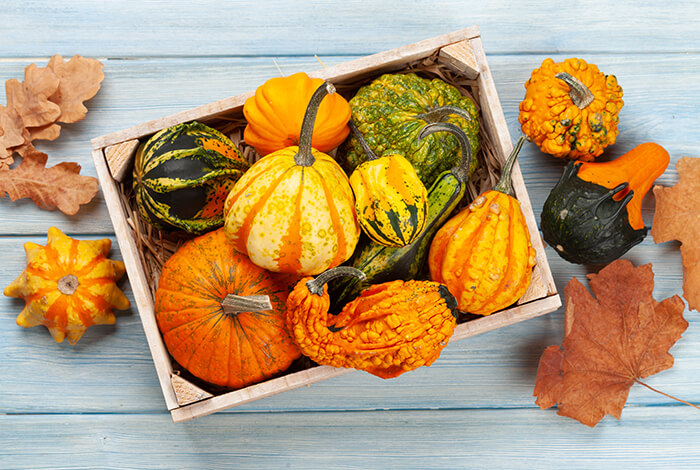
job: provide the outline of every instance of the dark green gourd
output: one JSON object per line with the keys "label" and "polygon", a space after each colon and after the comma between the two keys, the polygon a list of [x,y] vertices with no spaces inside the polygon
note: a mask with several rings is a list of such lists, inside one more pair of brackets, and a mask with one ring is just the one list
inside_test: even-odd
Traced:
{"label": "dark green gourd", "polygon": [[[648,228],[643,225],[641,214],[641,201],[653,182],[665,169],[668,164],[668,153],[657,144],[643,144],[614,161],[602,163],[573,161],[568,163],[560,179],[551,192],[544,204],[541,216],[541,228],[544,239],[563,258],[573,263],[590,264],[606,264],[618,258],[645,238]],[[583,176],[583,167],[589,172]]]}
{"label": "dark green gourd", "polygon": [[220,226],[223,222],[223,206],[228,193],[238,179],[250,166],[230,139],[218,131],[198,122],[190,122],[176,125],[158,132],[139,147],[136,155],[133,176],[133,184],[137,206],[142,218],[158,229],[167,230],[179,229],[193,233],[200,233]]}

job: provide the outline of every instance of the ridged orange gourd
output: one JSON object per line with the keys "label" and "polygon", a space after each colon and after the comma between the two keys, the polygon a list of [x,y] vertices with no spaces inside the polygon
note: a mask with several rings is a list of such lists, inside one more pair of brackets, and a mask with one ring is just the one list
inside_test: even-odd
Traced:
{"label": "ridged orange gourd", "polygon": [[77,240],[67,236],[54,226],[48,229],[47,245],[43,246],[30,242],[24,243],[28,265],[21,275],[5,288],[4,295],[11,297],[23,298],[26,304],[16,321],[19,326],[28,327],[43,325],[48,329],[55,341],[60,343],[66,338],[70,344],[75,344],[90,326],[115,323],[114,309],[127,309],[131,304],[115,283],[125,274],[125,263],[107,258],[111,245],[110,239],[88,240]]}
{"label": "ridged orange gourd", "polygon": [[312,96],[304,119],[299,146],[291,146],[268,155],[257,162],[239,179],[228,196],[224,208],[226,233],[236,250],[247,255],[253,263],[271,271],[308,275],[316,274],[342,263],[352,255],[359,238],[360,228],[356,218],[354,197],[346,174],[333,158],[312,148],[312,132],[318,106],[326,95],[335,91],[332,85],[326,82]]}
{"label": "ridged orange gourd", "polygon": [[[302,72],[288,76],[269,79],[257,89],[254,95],[246,100],[243,110],[247,123],[244,133],[244,139],[246,143],[253,146],[260,155],[265,155],[299,143],[303,118],[309,101],[315,90],[323,84],[323,79],[313,78]],[[322,152],[328,152],[340,145],[348,135],[350,130],[347,124],[351,116],[350,104],[339,94],[335,94],[322,101],[318,111],[318,118],[314,126],[312,146]]]}
{"label": "ridged orange gourd", "polygon": [[535,251],[531,244],[529,232],[519,202],[513,196],[511,173],[516,157],[524,141],[522,136],[507,161],[498,184],[492,189],[480,195],[469,205],[452,218],[438,231],[431,244],[429,255],[429,266],[431,278],[437,282],[445,284],[457,300],[459,309],[473,314],[488,315],[512,304],[524,294],[531,281],[532,270],[535,264]]}

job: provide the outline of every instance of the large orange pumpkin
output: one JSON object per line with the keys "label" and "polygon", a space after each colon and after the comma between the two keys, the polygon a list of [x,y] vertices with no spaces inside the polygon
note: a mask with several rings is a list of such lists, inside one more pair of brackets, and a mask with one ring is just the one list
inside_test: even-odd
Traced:
{"label": "large orange pumpkin", "polygon": [[[166,347],[175,360],[195,376],[207,382],[231,388],[239,388],[261,381],[287,369],[301,353],[292,341],[285,327],[285,311],[286,299],[296,279],[289,276],[271,273],[256,266],[244,255],[234,251],[226,239],[223,228],[186,242],[164,265],[155,298],[155,313]],[[261,300],[254,296],[269,296],[272,309],[257,311]]]}

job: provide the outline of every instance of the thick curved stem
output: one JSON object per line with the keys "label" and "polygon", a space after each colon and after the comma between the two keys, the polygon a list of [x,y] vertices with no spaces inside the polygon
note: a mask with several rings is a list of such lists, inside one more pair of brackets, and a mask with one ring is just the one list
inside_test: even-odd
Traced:
{"label": "thick curved stem", "polygon": [[323,295],[325,284],[336,278],[349,275],[355,277],[360,280],[366,279],[366,275],[359,269],[349,266],[339,266],[328,270],[320,274],[313,279],[307,282],[306,285],[311,293],[319,296]]}
{"label": "thick curved stem", "polygon": [[435,132],[448,132],[454,135],[457,139],[460,145],[461,151],[461,157],[460,164],[451,170],[458,180],[463,183],[467,181],[469,176],[469,170],[471,159],[471,147],[469,139],[462,129],[455,125],[450,123],[440,122],[436,122],[428,124],[422,128],[417,139],[421,140],[427,136]]}
{"label": "thick curved stem", "polygon": [[587,86],[575,77],[565,72],[556,73],[555,77],[565,82],[569,86],[570,90],[569,95],[575,105],[580,109],[584,109],[593,102],[594,96]]}
{"label": "thick curved stem", "polygon": [[375,152],[371,149],[355,124],[351,119],[348,124],[353,134],[360,144],[363,150],[369,161],[379,159]]}
{"label": "thick curved stem", "polygon": [[232,315],[243,312],[257,312],[271,310],[273,309],[269,296],[265,295],[260,295],[240,296],[233,294],[228,294],[221,303],[221,306],[225,314]]}
{"label": "thick curved stem", "polygon": [[514,196],[514,193],[512,185],[512,170],[518,155],[525,141],[525,137],[521,136],[509,156],[502,170],[501,176],[498,182],[493,189],[497,191],[501,192],[510,196]]}
{"label": "thick curved stem", "polygon": [[335,93],[335,88],[330,82],[324,82],[313,94],[307,107],[302,123],[299,140],[298,153],[294,156],[295,163],[301,166],[310,166],[314,164],[315,159],[312,153],[312,139],[315,120],[319,107],[323,99],[326,95]]}
{"label": "thick curved stem", "polygon": [[416,117],[422,119],[428,123],[433,123],[442,122],[450,115],[457,115],[469,121],[473,120],[471,116],[465,109],[450,105],[440,106],[427,112],[416,115]]}

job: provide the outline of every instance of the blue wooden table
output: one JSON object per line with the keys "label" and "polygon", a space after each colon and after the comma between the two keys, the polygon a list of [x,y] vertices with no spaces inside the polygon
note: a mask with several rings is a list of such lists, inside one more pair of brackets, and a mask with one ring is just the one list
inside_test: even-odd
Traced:
{"label": "blue wooden table", "polygon": [[[608,416],[594,429],[536,407],[532,395],[539,356],[547,345],[560,343],[563,337],[563,308],[552,314],[449,345],[435,364],[386,382],[360,371],[183,424],[171,423],[136,310],[119,312],[116,325],[91,328],[76,346],[55,343],[44,328],[21,329],[14,322],[23,302],[3,297],[0,301],[0,468],[455,468],[628,468],[632,467],[697,468],[700,464],[700,412],[639,387],[633,387],[620,422]],[[581,57],[616,75],[625,92],[619,140],[607,153],[614,158],[642,142],[655,141],[671,152],[672,164],[658,183],[671,186],[678,178],[673,164],[682,156],[699,156],[700,82],[700,6],[697,1],[677,1],[671,6],[654,2],[457,1],[357,1],[330,2],[256,1],[50,1],[5,0],[0,7],[0,80],[22,77],[24,67],[33,61],[42,66],[52,54],[93,56],[103,61],[106,78],[84,121],[65,126],[58,141],[37,143],[54,164],[63,160],[80,162],[84,174],[96,176],[90,156],[90,138],[255,88],[271,76],[318,69],[317,57],[329,65],[478,24],[512,136],[519,135],[517,112],[528,74],[546,58]],[[74,217],[38,210],[31,202],[0,200],[0,285],[6,286],[25,266],[24,242],[44,243],[50,225],[80,238],[114,237],[103,199],[99,196]],[[700,403],[700,320],[697,311],[684,312],[691,326],[672,350],[676,366],[647,380],[650,385],[691,402]],[[624,256],[635,264],[654,263],[657,300],[681,292],[681,262],[677,243],[657,245],[649,238]],[[530,145],[521,152],[520,163],[536,215],[564,166]],[[568,264],[548,248],[548,256],[560,292],[573,275],[583,280],[591,267]],[[644,203],[644,219],[650,225],[655,201],[649,196]],[[121,284],[134,303],[127,281]],[[121,258],[116,243],[112,257]]]}

